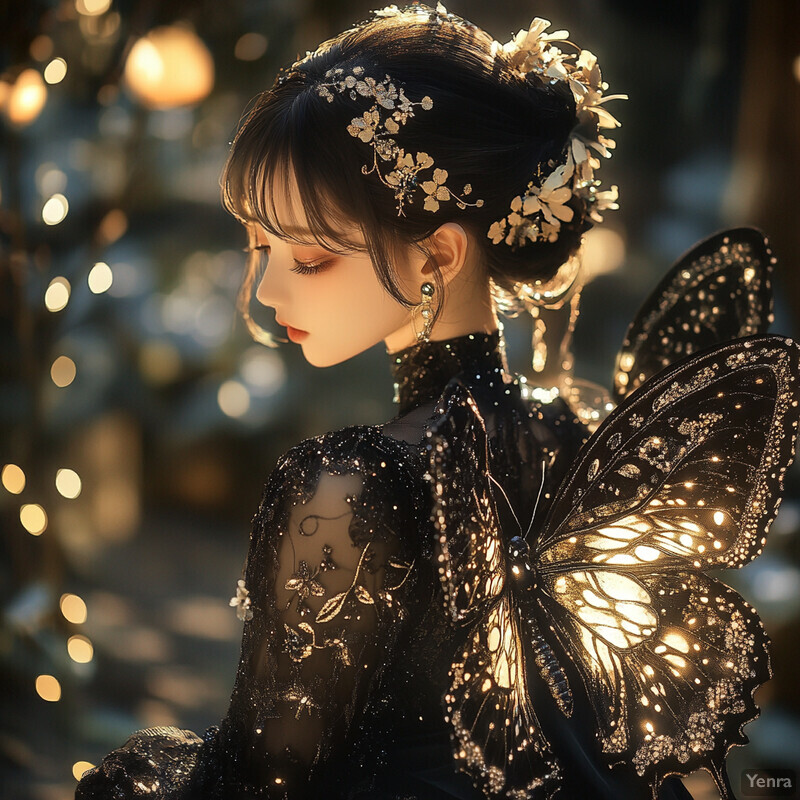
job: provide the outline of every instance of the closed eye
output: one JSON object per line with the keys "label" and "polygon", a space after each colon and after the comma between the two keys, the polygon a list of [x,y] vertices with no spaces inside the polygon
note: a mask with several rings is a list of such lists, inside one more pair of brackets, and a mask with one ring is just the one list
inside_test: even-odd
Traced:
{"label": "closed eye", "polygon": [[334,260],[330,259],[317,262],[300,262],[295,259],[294,262],[295,266],[290,270],[294,273],[304,275],[310,275],[319,273],[327,269],[333,265]]}

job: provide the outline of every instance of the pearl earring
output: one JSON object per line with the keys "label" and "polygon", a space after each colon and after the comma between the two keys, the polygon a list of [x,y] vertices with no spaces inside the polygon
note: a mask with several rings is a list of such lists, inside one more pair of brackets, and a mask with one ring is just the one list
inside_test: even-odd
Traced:
{"label": "pearl earring", "polygon": [[[430,334],[433,326],[434,312],[432,307],[432,303],[435,289],[431,282],[426,282],[421,285],[421,302],[412,308],[412,324],[418,342],[426,342],[430,341]],[[417,330],[417,316],[422,317],[422,330]]]}

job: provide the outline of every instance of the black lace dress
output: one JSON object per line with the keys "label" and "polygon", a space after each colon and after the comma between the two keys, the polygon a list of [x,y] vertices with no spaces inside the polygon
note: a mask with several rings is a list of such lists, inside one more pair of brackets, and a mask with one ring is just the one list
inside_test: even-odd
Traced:
{"label": "black lace dress", "polygon": [[[466,646],[467,631],[451,622],[445,612],[437,570],[426,427],[437,414],[436,404],[454,377],[473,394],[486,423],[492,474],[498,477],[507,500],[502,528],[517,536],[536,510],[537,520],[584,440],[586,432],[561,400],[542,406],[527,402],[506,368],[499,333],[422,344],[391,357],[400,408],[399,416],[383,426],[352,427],[303,442],[284,455],[270,477],[254,520],[244,582],[240,582],[238,613],[245,620],[241,659],[228,716],[201,739],[186,731],[159,728],[139,732],[81,781],[76,797],[251,798],[458,798],[476,800],[484,795],[456,765],[444,701],[453,657]],[[624,769],[611,772],[603,764],[586,708],[565,721],[544,689],[537,713],[560,752],[565,798],[649,797],[651,792]],[[545,485],[540,488],[542,464],[547,464]]]}

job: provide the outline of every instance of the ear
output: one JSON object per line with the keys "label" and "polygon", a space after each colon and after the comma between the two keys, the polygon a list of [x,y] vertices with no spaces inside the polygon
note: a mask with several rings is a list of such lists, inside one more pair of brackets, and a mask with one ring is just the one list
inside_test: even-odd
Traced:
{"label": "ear", "polygon": [[422,268],[422,274],[425,279],[432,276],[437,267],[445,285],[449,284],[453,279],[461,273],[468,261],[468,253],[470,249],[470,239],[464,228],[457,223],[449,222],[439,227],[424,243],[432,255]]}

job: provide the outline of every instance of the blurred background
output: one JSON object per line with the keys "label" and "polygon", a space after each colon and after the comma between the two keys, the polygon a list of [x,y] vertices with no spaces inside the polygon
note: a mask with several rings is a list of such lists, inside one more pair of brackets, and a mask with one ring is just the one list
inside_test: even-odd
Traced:
{"label": "blurred background", "polygon": [[[373,5],[353,0],[4,0],[0,17],[0,516],[0,783],[5,797],[21,800],[61,800],[72,796],[76,777],[138,728],[171,723],[200,732],[224,715],[237,661],[240,624],[228,604],[240,572],[263,482],[279,454],[302,438],[349,424],[380,422],[394,415],[387,359],[380,346],[343,365],[318,371],[306,364],[294,344],[271,349],[250,341],[233,307],[244,264],[245,234],[220,207],[218,177],[244,106],[272,82],[276,69],[366,15]],[[544,16],[598,56],[611,90],[631,96],[610,110],[622,120],[616,155],[603,171],[604,184],[620,184],[621,206],[591,238],[586,256],[595,279],[585,291],[575,337],[576,375],[609,386],[615,355],[632,315],[672,261],[697,240],[727,226],[752,223],[769,233],[779,258],[774,332],[793,334],[800,309],[798,190],[800,183],[800,5],[793,0],[677,0],[655,4],[632,0],[452,0],[449,8],[505,41],[534,16]],[[772,637],[775,678],[758,694],[765,711],[747,730],[753,744],[732,752],[730,770],[735,788],[743,767],[800,767],[800,691],[796,677],[800,633],[800,477],[796,469],[764,555],[729,580],[758,608]],[[506,326],[512,367],[530,375],[530,318]],[[707,779],[689,779],[697,798],[714,798]]]}

